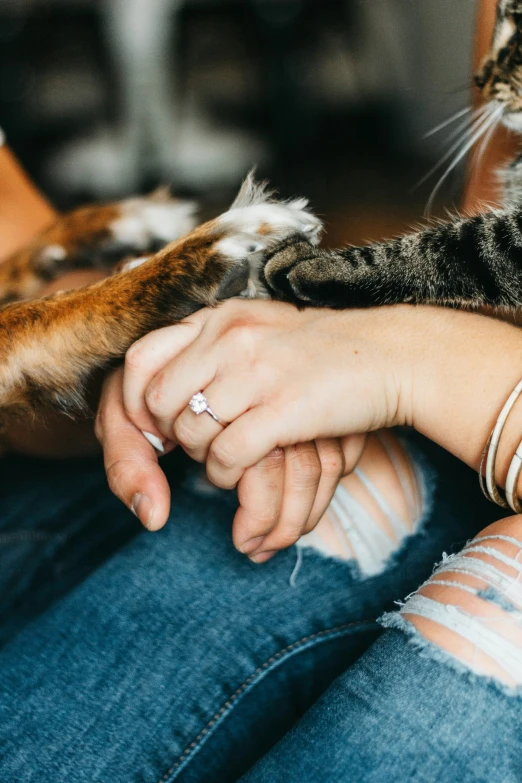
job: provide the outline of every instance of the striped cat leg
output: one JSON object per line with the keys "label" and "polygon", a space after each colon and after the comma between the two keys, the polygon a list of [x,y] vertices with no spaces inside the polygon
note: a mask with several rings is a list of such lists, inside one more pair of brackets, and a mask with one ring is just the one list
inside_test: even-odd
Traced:
{"label": "striped cat leg", "polygon": [[291,238],[269,258],[263,271],[265,281],[271,294],[276,298],[297,303],[337,308],[358,307],[403,303],[422,303],[455,306],[490,306],[514,309],[522,305],[522,211],[518,209],[486,213],[469,218],[461,218],[386,242],[334,251],[313,248],[302,235]]}

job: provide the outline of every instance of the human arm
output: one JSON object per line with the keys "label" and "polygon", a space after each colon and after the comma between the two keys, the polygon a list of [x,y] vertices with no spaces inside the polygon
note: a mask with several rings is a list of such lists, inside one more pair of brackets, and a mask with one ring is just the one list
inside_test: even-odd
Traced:
{"label": "human arm", "polygon": [[36,188],[27,176],[13,154],[5,144],[0,147],[0,262],[14,252],[28,243],[43,230],[55,221],[58,214],[52,206]]}
{"label": "human arm", "polygon": [[[57,219],[58,213],[29,179],[8,147],[3,145],[0,149],[0,262],[25,245]],[[64,416],[52,413],[45,421],[14,423],[1,435],[0,454],[2,449],[39,456],[50,457],[82,456],[98,449],[93,433],[92,422],[74,422]],[[41,295],[47,295],[59,289],[80,287],[96,281],[102,276],[98,270],[83,270],[71,273],[50,285]]]}
{"label": "human arm", "polygon": [[[127,413],[137,429],[147,429],[179,443],[194,457],[206,461],[209,478],[219,486],[232,487],[240,480],[246,468],[259,462],[275,448],[312,439],[356,434],[408,423],[478,470],[482,450],[501,407],[522,374],[522,363],[512,357],[522,356],[522,333],[515,327],[474,314],[438,308],[404,306],[363,311],[297,311],[291,306],[267,302],[246,303],[232,300],[216,310],[199,311],[180,327],[169,327],[142,338],[128,354],[125,387]],[[498,456],[498,483],[504,481],[508,465],[522,432],[522,412],[518,405],[509,420]],[[224,429],[208,416],[196,416],[186,407],[191,395],[201,388],[217,412],[232,423]],[[156,528],[166,520],[166,507],[157,502]]]}

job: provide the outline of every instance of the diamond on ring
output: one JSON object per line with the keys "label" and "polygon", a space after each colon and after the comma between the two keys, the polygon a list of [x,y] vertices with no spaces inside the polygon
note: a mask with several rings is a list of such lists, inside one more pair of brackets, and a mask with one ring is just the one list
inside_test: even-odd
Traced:
{"label": "diamond on ring", "polygon": [[189,403],[189,406],[193,412],[197,415],[199,415],[207,410],[208,406],[208,402],[205,396],[201,392],[197,392],[199,393],[194,394]]}
{"label": "diamond on ring", "polygon": [[215,421],[225,427],[227,426],[227,422],[224,422],[211,408],[206,397],[201,392],[195,393],[189,402],[190,408],[197,416],[205,412],[211,416]]}

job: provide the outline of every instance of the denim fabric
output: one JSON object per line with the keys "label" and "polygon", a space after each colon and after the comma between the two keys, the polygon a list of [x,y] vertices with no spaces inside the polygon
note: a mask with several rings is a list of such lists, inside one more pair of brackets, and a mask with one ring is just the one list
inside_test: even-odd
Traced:
{"label": "denim fabric", "polygon": [[241,783],[262,783],[288,780],[303,783],[348,782],[373,783],[520,783],[522,767],[522,697],[509,697],[486,679],[474,677],[419,653],[403,633],[389,629],[355,665],[342,675],[294,729],[242,779]]}
{"label": "denim fabric", "polygon": [[[480,496],[473,473],[433,446],[412,435],[430,487],[428,513],[417,535],[410,537],[382,574],[364,578],[354,563],[328,558],[308,548],[297,573],[295,547],[265,565],[255,566],[233,549],[229,534],[236,502],[233,493],[202,493],[191,470],[173,492],[173,510],[167,527],[157,534],[142,533],[133,517],[110,495],[99,462],[64,463],[12,460],[3,465],[0,500],[0,783],[214,783],[233,781],[325,781],[511,781],[511,769],[522,762],[515,731],[521,702],[418,651],[400,631],[380,629],[375,618],[426,579],[443,551],[458,551],[469,538],[498,517],[498,511]],[[175,483],[183,468],[175,458],[168,469]]]}

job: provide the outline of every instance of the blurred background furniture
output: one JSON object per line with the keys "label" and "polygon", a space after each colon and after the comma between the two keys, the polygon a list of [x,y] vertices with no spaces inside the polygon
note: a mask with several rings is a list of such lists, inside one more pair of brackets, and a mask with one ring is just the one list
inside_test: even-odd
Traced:
{"label": "blurred background furniture", "polygon": [[[40,185],[62,208],[85,200],[113,198],[149,189],[162,182],[203,198],[210,211],[223,207],[245,172],[254,164],[286,193],[306,193],[332,223],[331,242],[376,238],[398,230],[420,216],[431,185],[411,192],[413,185],[441,154],[441,138],[422,139],[425,132],[468,103],[475,0],[265,0],[0,0],[0,119],[16,152]],[[458,204],[462,179],[457,173],[442,193],[440,203]]]}

